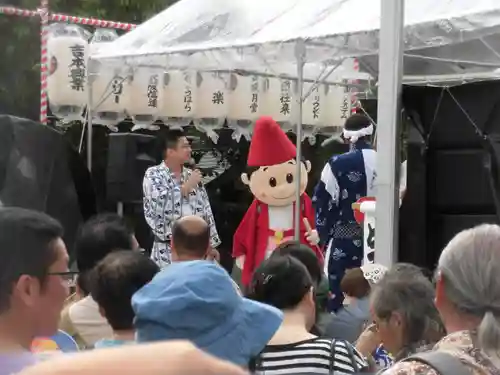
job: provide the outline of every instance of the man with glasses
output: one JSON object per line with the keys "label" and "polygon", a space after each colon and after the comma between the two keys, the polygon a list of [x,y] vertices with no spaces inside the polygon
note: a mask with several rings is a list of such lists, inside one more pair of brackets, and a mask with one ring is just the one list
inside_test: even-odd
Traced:
{"label": "man with glasses", "polygon": [[43,213],[20,208],[0,208],[0,359],[0,375],[10,375],[16,373],[35,362],[34,358],[29,352],[33,339],[38,336],[50,336],[56,333],[61,311],[68,294],[67,278],[71,276],[68,270],[69,259],[66,247],[62,239],[63,229],[56,220]]}

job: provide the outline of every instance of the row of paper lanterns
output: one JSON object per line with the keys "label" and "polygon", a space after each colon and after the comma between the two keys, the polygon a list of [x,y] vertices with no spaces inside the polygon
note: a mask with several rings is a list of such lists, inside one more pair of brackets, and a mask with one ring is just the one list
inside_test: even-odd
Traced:
{"label": "row of paper lanterns", "polygon": [[[286,123],[296,123],[297,97],[296,81],[277,78],[265,78],[257,76],[243,76],[231,73],[202,73],[194,71],[165,71],[161,69],[143,68],[125,74],[120,70],[110,69],[100,69],[99,74],[92,78],[92,98],[91,105],[95,123],[106,125],[113,125],[130,116],[135,123],[151,123],[159,119],[167,122],[171,119],[206,119],[253,120],[263,115],[273,116],[276,121]],[[73,28],[68,31],[50,34],[48,42],[49,63],[48,90],[49,104],[53,115],[66,120],[80,120],[89,99],[88,92],[88,76],[87,72],[89,55],[97,48],[102,48],[104,43],[89,43],[87,37]],[[303,124],[317,126],[342,126],[351,109],[351,93],[343,87],[334,85],[305,83],[304,93],[311,92],[303,103]]]}

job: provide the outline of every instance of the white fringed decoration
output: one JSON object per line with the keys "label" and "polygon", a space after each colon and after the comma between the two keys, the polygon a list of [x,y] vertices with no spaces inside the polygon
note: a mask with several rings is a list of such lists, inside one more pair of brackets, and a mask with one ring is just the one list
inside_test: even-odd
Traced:
{"label": "white fringed decoration", "polygon": [[50,109],[54,115],[66,121],[83,120],[83,111],[86,105],[87,93],[87,66],[89,54],[89,45],[80,27],[75,25],[64,25],[58,24],[49,30],[49,35],[47,43],[48,61],[48,66],[47,89]]}
{"label": "white fringed decoration", "polygon": [[126,100],[126,113],[133,119],[134,125],[132,131],[141,129],[154,130],[159,130],[158,126],[152,124],[160,117],[164,103],[165,105],[164,96],[165,91],[164,80],[164,73],[163,69],[140,68],[135,71],[129,83]]}
{"label": "white fringed decoration", "polygon": [[165,74],[164,82],[165,88],[163,99],[163,104],[161,112],[161,118],[165,124],[170,125],[170,124],[181,125],[188,125],[197,115],[197,79],[196,72],[192,71],[170,71]]}
{"label": "white fringed decoration", "polygon": [[293,120],[293,111],[296,106],[294,100],[296,100],[294,93],[294,85],[293,81],[286,79],[266,79],[264,87],[265,94],[262,115],[272,116],[274,120],[280,123],[292,124],[296,121]]}

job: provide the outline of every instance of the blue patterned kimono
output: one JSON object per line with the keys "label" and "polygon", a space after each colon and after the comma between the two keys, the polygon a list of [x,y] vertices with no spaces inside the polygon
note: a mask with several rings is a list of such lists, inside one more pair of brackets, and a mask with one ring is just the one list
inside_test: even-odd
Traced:
{"label": "blue patterned kimono", "polygon": [[329,311],[337,311],[343,304],[343,295],[340,289],[340,283],[347,269],[361,266],[363,258],[363,247],[362,228],[355,220],[352,205],[362,197],[373,196],[376,175],[375,171],[376,163],[376,152],[364,141],[360,140],[356,143],[351,145],[351,150],[344,154],[334,156],[329,159],[322,172],[320,180],[315,188],[313,199],[316,211],[316,225],[320,238],[320,243],[327,247],[327,257],[325,261],[332,296],[329,302]]}

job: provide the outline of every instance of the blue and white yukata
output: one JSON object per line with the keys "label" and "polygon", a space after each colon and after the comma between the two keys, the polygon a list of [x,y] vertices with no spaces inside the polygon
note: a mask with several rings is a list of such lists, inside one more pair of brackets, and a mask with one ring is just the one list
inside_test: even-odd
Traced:
{"label": "blue and white yukata", "polygon": [[202,185],[198,186],[186,197],[181,194],[181,185],[190,177],[192,170],[183,167],[180,181],[176,179],[163,161],[160,165],[151,167],[146,171],[143,182],[143,203],[145,220],[153,232],[155,239],[151,253],[151,257],[162,269],[171,263],[171,248],[170,244],[173,224],[178,219],[184,216],[195,215],[202,217],[209,224],[211,245],[214,249],[221,244],[217,231],[207,192]]}
{"label": "blue and white yukata", "polygon": [[363,237],[362,228],[355,220],[352,205],[362,197],[373,196],[376,176],[376,153],[364,140],[359,140],[351,145],[351,150],[347,153],[335,156],[329,159],[322,172],[320,180],[315,188],[313,199],[316,211],[316,225],[320,238],[320,244],[326,246],[325,270],[329,279],[331,298],[329,302],[329,311],[337,311],[342,305],[344,297],[340,289],[340,283],[346,269],[360,267],[363,259]]}

